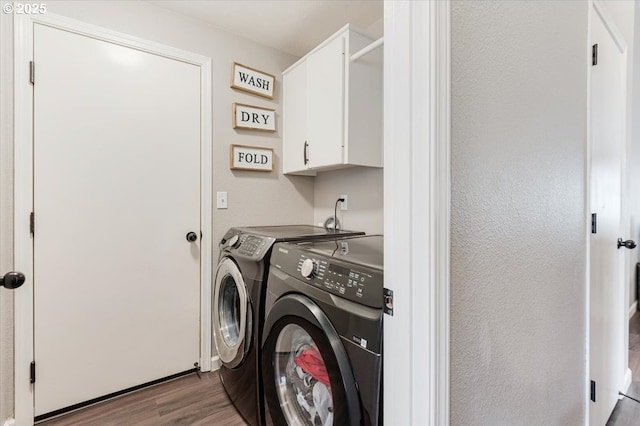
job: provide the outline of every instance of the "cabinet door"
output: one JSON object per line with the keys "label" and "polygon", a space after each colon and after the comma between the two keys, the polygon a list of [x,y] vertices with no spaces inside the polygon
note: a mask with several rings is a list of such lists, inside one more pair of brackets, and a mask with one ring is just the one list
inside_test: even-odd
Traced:
{"label": "cabinet door", "polygon": [[308,97],[307,101],[308,111],[307,116],[308,124],[309,156],[310,166],[314,168],[320,168],[344,163],[343,162],[344,128],[344,110],[345,58],[344,53],[345,37],[338,37],[319,50],[310,55],[306,61],[307,69],[307,80],[306,84]]}
{"label": "cabinet door", "polygon": [[283,76],[283,173],[300,174],[315,174],[307,171],[308,166],[305,162],[305,144],[308,138],[307,123],[307,67],[304,61]]}

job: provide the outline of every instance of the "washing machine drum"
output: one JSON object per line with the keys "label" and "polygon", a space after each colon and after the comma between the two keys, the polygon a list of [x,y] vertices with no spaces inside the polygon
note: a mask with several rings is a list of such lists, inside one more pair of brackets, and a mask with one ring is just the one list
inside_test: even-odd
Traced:
{"label": "washing machine drum", "polygon": [[252,311],[245,283],[238,265],[231,258],[223,258],[218,265],[215,279],[213,309],[213,322],[214,340],[217,352],[223,364],[229,368],[233,368],[241,364],[250,346],[252,327]]}
{"label": "washing machine drum", "polygon": [[356,384],[347,354],[336,331],[318,307],[303,296],[297,295],[287,295],[277,301],[273,308],[265,325],[265,336],[262,355],[263,382],[266,402],[274,424],[280,425],[313,426],[357,426],[368,423],[362,420],[362,414]]}

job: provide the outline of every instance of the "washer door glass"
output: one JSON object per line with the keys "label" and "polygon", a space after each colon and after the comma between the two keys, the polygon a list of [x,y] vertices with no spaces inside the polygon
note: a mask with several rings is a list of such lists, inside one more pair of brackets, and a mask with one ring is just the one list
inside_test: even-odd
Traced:
{"label": "washer door glass", "polygon": [[316,343],[305,329],[296,324],[288,324],[280,331],[276,341],[273,366],[275,370],[276,391],[282,412],[288,425],[325,426],[333,425],[333,398],[330,382],[325,363]]}
{"label": "washer door glass", "polygon": [[244,348],[250,343],[250,330],[247,326],[248,312],[248,301],[246,288],[241,274],[236,264],[230,258],[224,258],[219,264],[216,275],[213,310],[214,340],[216,348],[222,362],[229,367],[235,367],[241,362],[244,354]]}

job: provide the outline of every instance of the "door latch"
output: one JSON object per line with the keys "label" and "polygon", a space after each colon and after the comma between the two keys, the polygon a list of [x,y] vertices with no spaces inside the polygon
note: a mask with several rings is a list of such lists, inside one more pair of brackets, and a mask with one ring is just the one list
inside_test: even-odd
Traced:
{"label": "door latch", "polygon": [[620,249],[621,247],[625,247],[628,249],[632,249],[636,248],[637,244],[633,240],[629,240],[623,241],[622,238],[618,238],[617,244],[617,248]]}
{"label": "door latch", "polygon": [[5,275],[0,277],[0,287],[4,287],[8,289],[15,289],[23,285],[25,281],[25,275],[20,272],[10,272]]}

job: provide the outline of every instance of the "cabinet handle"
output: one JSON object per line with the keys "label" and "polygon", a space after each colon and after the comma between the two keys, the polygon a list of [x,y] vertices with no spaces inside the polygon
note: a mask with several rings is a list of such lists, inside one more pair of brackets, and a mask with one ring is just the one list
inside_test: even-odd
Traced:
{"label": "cabinet handle", "polygon": [[304,161],[304,165],[307,165],[309,160],[308,159],[308,143],[306,140],[304,144],[303,157]]}

